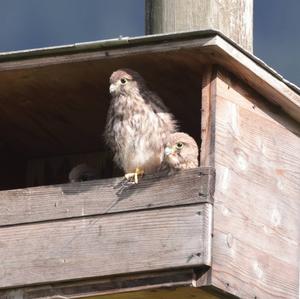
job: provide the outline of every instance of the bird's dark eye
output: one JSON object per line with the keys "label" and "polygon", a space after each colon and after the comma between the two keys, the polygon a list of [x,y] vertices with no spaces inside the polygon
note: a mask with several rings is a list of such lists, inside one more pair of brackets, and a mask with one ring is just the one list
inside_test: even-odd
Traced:
{"label": "bird's dark eye", "polygon": [[125,84],[127,81],[127,79],[123,78],[121,78],[120,82],[121,80],[121,84]]}
{"label": "bird's dark eye", "polygon": [[183,147],[183,143],[179,142],[176,144],[176,148],[179,149],[181,149]]}

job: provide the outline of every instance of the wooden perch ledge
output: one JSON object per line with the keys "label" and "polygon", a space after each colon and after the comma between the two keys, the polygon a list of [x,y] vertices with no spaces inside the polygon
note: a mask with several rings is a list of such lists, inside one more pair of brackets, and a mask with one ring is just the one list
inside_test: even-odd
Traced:
{"label": "wooden perch ledge", "polygon": [[144,177],[138,185],[132,185],[124,188],[123,178],[115,178],[57,185],[45,186],[4,191],[0,191],[0,226],[12,225],[70,218],[108,214],[120,212],[126,212],[145,209],[211,202],[211,195],[214,185],[214,172],[212,168],[206,167],[193,169],[179,172],[178,174],[171,176],[163,176],[155,175]]}
{"label": "wooden perch ledge", "polygon": [[123,188],[120,178],[5,191],[0,192],[0,254],[2,261],[0,269],[0,288],[13,288],[39,284],[45,284],[115,275],[128,275],[133,273],[181,268],[209,266],[211,261],[210,247],[211,237],[212,195],[214,183],[214,171],[210,168],[198,168],[180,172],[174,176],[164,177],[153,176],[144,178],[139,185]]}

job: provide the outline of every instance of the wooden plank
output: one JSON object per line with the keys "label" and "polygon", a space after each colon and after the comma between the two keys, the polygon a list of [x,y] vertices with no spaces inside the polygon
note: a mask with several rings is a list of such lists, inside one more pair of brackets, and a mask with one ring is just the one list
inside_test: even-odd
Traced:
{"label": "wooden plank", "polygon": [[300,146],[300,138],[291,131],[284,121],[279,122],[274,116],[274,111],[271,105],[255,105],[255,101],[259,104],[262,98],[253,93],[250,97],[250,91],[238,80],[231,76],[226,78],[224,73],[217,79],[216,90],[216,150],[215,155],[217,179],[214,200],[213,264],[211,281],[212,285],[241,298],[298,298],[300,246],[299,223],[300,207],[299,201],[300,187],[300,162],[299,158]]}
{"label": "wooden plank", "polygon": [[83,293],[76,294],[70,293],[65,294],[67,295],[54,295],[53,291],[50,296],[45,296],[41,295],[37,297],[31,294],[18,292],[19,291],[8,291],[4,293],[1,299],[72,299],[114,299],[220,299],[231,298],[233,297],[228,297],[223,294],[219,294],[214,291],[209,291],[205,289],[195,288],[189,286],[183,287],[169,287],[171,286],[157,289],[153,289],[127,292],[125,293],[121,293],[105,295],[99,295],[95,293],[94,295],[90,295]]}
{"label": "wooden plank", "polygon": [[212,207],[210,203],[186,206],[108,215],[87,217],[23,225],[4,227],[0,228],[0,255],[2,260],[0,270],[0,288],[5,288],[70,280],[112,275],[149,271],[182,267],[190,267],[210,265],[211,259],[210,249],[207,249],[211,235],[211,225]]}
{"label": "wooden plank", "polygon": [[[119,47],[109,47],[102,49],[92,50],[88,52],[84,51],[80,53],[68,54],[68,52],[53,56],[49,55],[45,57],[37,57],[20,60],[19,59],[8,61],[0,62],[0,72],[4,71],[43,67],[51,65],[75,63],[78,62],[84,62],[104,60],[109,60],[113,58],[126,58],[126,56],[133,56],[142,54],[165,53],[172,51],[176,51],[185,49],[196,48],[215,44],[214,37],[204,37],[200,39],[173,41],[165,43],[160,41],[145,45],[141,44],[131,45],[126,44]],[[201,59],[201,54],[199,52],[200,57]]]}
{"label": "wooden plank", "polygon": [[210,202],[214,185],[214,169],[201,167],[179,172],[172,176],[159,177],[158,175],[149,176],[142,179],[138,185],[133,185],[126,187],[122,186],[123,178],[116,178],[58,185],[9,190],[0,192],[0,226],[11,225],[41,221],[85,216],[106,214],[152,208],[182,205],[205,202]]}
{"label": "wooden plank", "polygon": [[214,167],[214,157],[215,129],[215,88],[216,72],[216,68],[212,66],[208,66],[206,70],[203,74],[202,80],[201,113],[201,140],[200,161],[200,165],[207,167]]}
{"label": "wooden plank", "polygon": [[[61,299],[80,298],[93,299],[114,298],[118,299],[125,298],[132,299],[136,298],[163,299],[174,298],[180,299],[195,298],[208,299],[227,298],[224,293],[220,293],[216,290],[212,288],[195,288],[191,286],[195,273],[193,269],[180,269],[180,270],[169,272],[151,272],[151,273],[112,277],[97,279],[88,279],[79,281],[58,283],[47,285],[39,285],[0,291],[0,299]],[[204,274],[205,270],[201,268]]]}
{"label": "wooden plank", "polygon": [[[216,105],[215,100],[215,95],[217,75],[217,66],[208,65],[203,73],[202,80],[201,108],[201,138],[200,161],[200,166],[209,166],[214,167],[215,163],[215,109]],[[196,276],[193,284],[195,287],[211,285],[211,272],[207,271],[206,273],[202,275]],[[214,193],[215,183],[213,183],[213,188],[211,191],[212,197],[213,199]]]}
{"label": "wooden plank", "polygon": [[21,297],[29,299],[34,298],[48,298],[51,296],[68,296],[68,298],[98,296],[100,295],[142,290],[142,288],[147,289],[166,287],[186,286],[191,284],[193,273],[193,269],[182,269],[178,271],[166,272],[157,272],[144,274],[125,276],[110,277],[98,279],[93,279],[71,282],[66,282],[40,286],[40,285],[21,288],[12,290],[0,291],[0,298],[15,298],[13,294],[20,293]]}
{"label": "wooden plank", "polygon": [[[72,298],[96,296],[102,296],[106,294],[112,294],[124,292],[136,292],[149,289],[150,290],[161,288],[187,286],[191,285],[194,273],[193,269],[179,269],[181,270],[173,271],[155,272],[123,276],[116,276],[68,282],[62,282],[49,285],[38,285],[9,290],[0,291],[0,298],[4,299],[24,298],[28,299],[35,298],[48,298],[54,296],[68,296],[68,298]],[[19,297],[15,296],[19,293]]]}

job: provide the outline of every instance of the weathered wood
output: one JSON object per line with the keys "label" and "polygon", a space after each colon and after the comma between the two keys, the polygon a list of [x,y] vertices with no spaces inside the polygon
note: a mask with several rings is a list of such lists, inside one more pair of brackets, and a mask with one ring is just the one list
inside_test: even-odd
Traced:
{"label": "weathered wood", "polygon": [[15,293],[20,295],[19,299],[25,299],[48,298],[52,296],[68,296],[68,298],[86,297],[125,292],[139,291],[143,289],[150,289],[167,287],[171,287],[187,286],[191,284],[193,276],[193,269],[182,269],[178,271],[162,272],[156,272],[144,274],[139,274],[127,276],[122,276],[92,279],[78,281],[57,283],[49,285],[43,285],[31,286],[12,290],[0,291],[0,299],[17,299]]}
{"label": "weathered wood", "polygon": [[237,0],[239,1],[226,0],[146,0],[145,10],[146,34],[166,33],[173,32],[187,31],[209,29],[217,29],[252,53],[253,47],[253,0]]}
{"label": "weathered wood", "polygon": [[0,191],[0,227],[4,225],[13,225],[23,223],[27,223],[85,216],[107,214],[152,208],[182,205],[205,202],[211,202],[212,191],[214,186],[214,169],[201,167],[199,168],[183,171],[171,176],[163,176],[158,179],[158,175],[155,175],[143,178],[138,185],[123,186],[124,181],[123,178],[116,178],[58,185],[37,187],[4,191]]}
{"label": "weathered wood", "polygon": [[[195,288],[189,286],[181,287],[167,286],[162,287],[164,288],[150,289],[144,288],[144,290],[133,291],[125,293],[120,293],[105,295],[102,294],[98,295],[96,291],[87,294],[84,290],[78,293],[69,292],[64,295],[54,295],[56,290],[46,293],[49,295],[45,295],[41,292],[37,297],[35,292],[28,292],[24,293],[21,291],[9,291],[3,292],[1,299],[69,299],[73,298],[100,299],[198,299],[218,299],[231,298],[233,297],[228,297],[223,294],[220,294],[214,291],[210,291],[205,289]],[[169,285],[175,285],[172,281]],[[58,294],[63,294],[62,292],[58,292]]]}
{"label": "weathered wood", "polygon": [[46,283],[101,276],[112,275],[181,267],[190,267],[210,265],[211,261],[211,255],[209,246],[211,235],[211,224],[212,208],[211,204],[201,204],[195,205],[142,211],[131,213],[124,213],[80,218],[6,227],[0,228],[0,238],[1,242],[0,251],[1,260],[0,275],[0,288],[15,287],[25,285]]}
{"label": "weathered wood", "polygon": [[[221,65],[233,73],[240,78],[269,101],[281,107],[286,112],[300,123],[300,97],[299,93],[296,93],[286,85],[283,81],[276,79],[274,75],[271,72],[267,71],[255,61],[237,49],[220,37],[216,37],[214,50],[210,50],[215,62]],[[277,73],[276,76],[280,76]]]}
{"label": "weathered wood", "polygon": [[265,100],[253,93],[238,80],[233,77],[223,73],[218,79],[216,85],[216,127],[215,160],[217,179],[214,206],[213,258],[211,284],[240,298],[297,298],[299,294],[298,286],[300,249],[299,221],[300,209],[299,201],[300,187],[300,162],[299,158],[300,146],[300,138],[285,127],[283,122],[279,123],[272,117],[275,112],[270,105],[264,105]]}
{"label": "weathered wood", "polygon": [[[49,285],[39,285],[20,288],[10,290],[0,290],[0,299],[63,299],[78,298],[99,299],[103,298],[128,299],[138,298],[151,299],[157,298],[158,299],[181,299],[196,298],[207,299],[228,298],[223,294],[212,288],[197,288],[191,287],[194,275],[193,269],[180,269],[180,270],[169,272],[156,272],[144,274],[139,274],[128,276],[121,276],[98,279],[88,279],[80,281],[57,283]],[[203,273],[205,273],[205,269],[201,268]]]}
{"label": "weathered wood", "polygon": [[[154,272],[145,274],[141,274],[93,279],[90,279],[79,281],[57,283],[49,285],[40,285],[25,287],[17,289],[0,291],[0,299],[25,299],[48,298],[54,296],[68,296],[68,298],[86,297],[95,296],[102,296],[106,294],[112,294],[124,292],[131,292],[126,294],[140,293],[144,290],[150,290],[150,293],[156,293],[153,289],[173,287],[174,288],[191,285],[194,273],[193,269],[179,269],[181,270],[166,272]],[[16,296],[17,293],[19,297]]]}
{"label": "weathered wood", "polygon": [[[230,100],[250,113],[252,113],[255,109],[255,113],[259,116],[268,120],[272,120],[276,122],[288,130],[299,136],[300,136],[300,124],[289,116],[283,109],[277,105],[273,103],[268,102],[266,98],[262,97],[258,92],[256,92],[250,87],[238,80],[231,74],[226,71],[226,70],[219,67],[219,71],[218,75],[220,79],[227,83],[228,86],[236,91],[237,96],[233,98]],[[243,95],[242,99],[246,97],[251,100],[248,101],[240,100],[237,93],[241,93]],[[226,97],[230,96],[225,91]]]}
{"label": "weathered wood", "polygon": [[[97,50],[85,51],[74,53],[70,55],[67,50],[59,55],[37,55],[37,57],[20,59],[17,57],[8,61],[0,61],[0,72],[14,70],[21,70],[31,68],[31,69],[62,64],[67,64],[81,62],[87,62],[103,60],[107,62],[111,61],[111,59],[120,58],[126,59],[133,55],[148,54],[150,53],[152,58],[154,53],[167,53],[170,51],[175,51],[185,49],[196,48],[204,46],[215,45],[215,35],[211,36],[193,39],[193,38],[179,40],[174,39],[167,42],[162,42],[162,39],[155,42],[148,43],[146,40],[140,43],[136,42],[134,46],[126,44],[118,47],[111,45],[100,47]],[[124,64],[124,60],[116,63]],[[200,60],[204,59],[200,54],[199,58]]]}
{"label": "weathered wood", "polygon": [[215,142],[215,98],[214,94],[215,90],[216,68],[212,66],[208,66],[206,70],[204,71],[202,79],[202,85],[201,108],[201,139],[200,162],[200,166],[207,166],[214,167],[214,155],[215,150],[214,146]]}

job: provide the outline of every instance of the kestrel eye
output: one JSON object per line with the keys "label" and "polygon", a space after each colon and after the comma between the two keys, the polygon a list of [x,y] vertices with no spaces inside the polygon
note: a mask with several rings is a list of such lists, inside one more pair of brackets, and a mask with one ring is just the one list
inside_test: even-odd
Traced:
{"label": "kestrel eye", "polygon": [[123,78],[119,81],[121,81],[121,84],[126,84],[127,80],[124,78]]}
{"label": "kestrel eye", "polygon": [[179,142],[176,144],[176,148],[179,149],[181,149],[183,147],[183,143]]}

